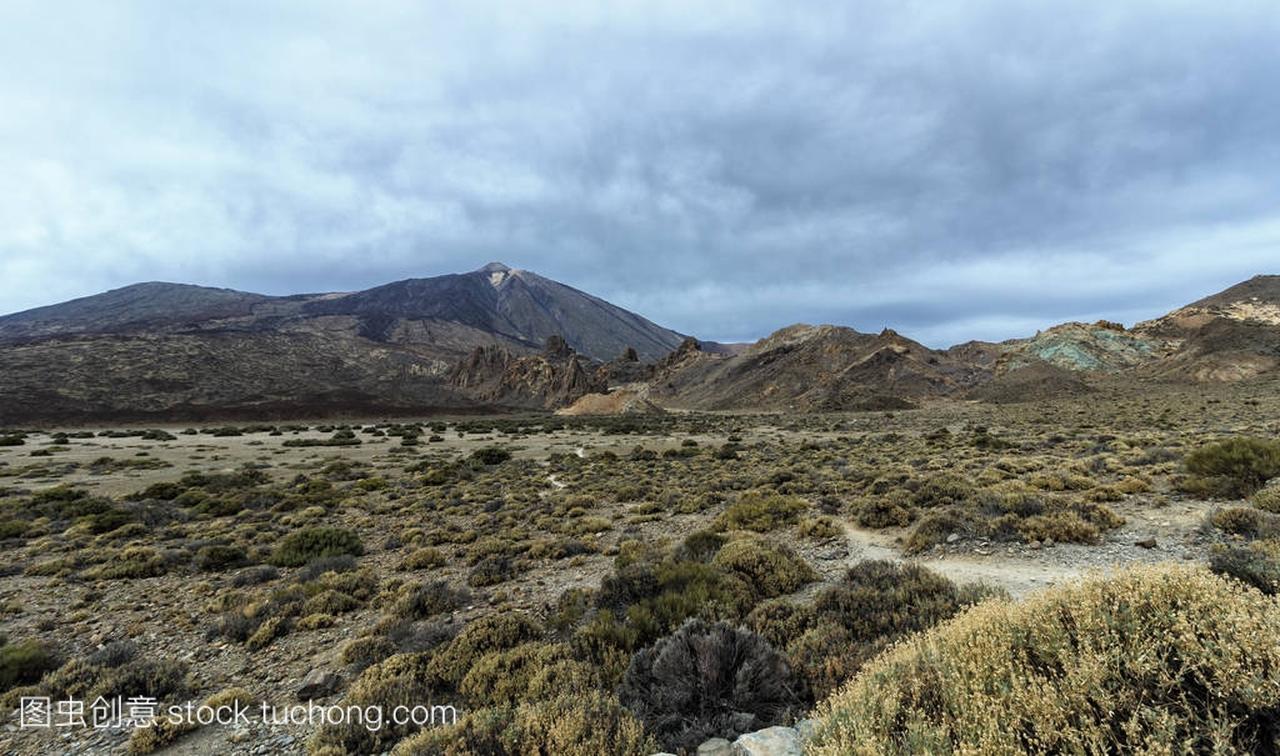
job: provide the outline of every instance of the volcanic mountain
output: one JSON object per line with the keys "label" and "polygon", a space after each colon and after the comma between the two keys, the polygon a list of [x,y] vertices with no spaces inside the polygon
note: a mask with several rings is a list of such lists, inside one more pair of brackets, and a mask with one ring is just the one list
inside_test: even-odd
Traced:
{"label": "volcanic mountain", "polygon": [[[519,396],[518,406],[539,406],[546,401],[527,394],[541,385],[556,393],[555,404],[575,399],[580,373],[626,352],[651,361],[676,348],[684,337],[603,300],[533,273],[493,262],[474,272],[401,281],[362,291],[275,297],[230,290],[168,283],[145,283],[0,318],[0,421],[165,416],[213,417],[360,411],[401,411],[489,406],[498,395]],[[477,349],[489,351],[488,365],[509,365],[523,374],[521,389],[494,393],[503,376],[472,377],[476,389],[456,376],[459,364],[474,357]],[[549,339],[559,339],[555,355],[542,351]]]}

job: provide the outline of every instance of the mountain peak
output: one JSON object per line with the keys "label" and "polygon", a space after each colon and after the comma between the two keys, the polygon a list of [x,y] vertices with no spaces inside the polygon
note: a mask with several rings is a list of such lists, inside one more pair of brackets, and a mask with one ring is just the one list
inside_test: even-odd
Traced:
{"label": "mountain peak", "polygon": [[501,262],[496,261],[487,263],[476,272],[485,273],[507,273],[512,271],[512,268]]}

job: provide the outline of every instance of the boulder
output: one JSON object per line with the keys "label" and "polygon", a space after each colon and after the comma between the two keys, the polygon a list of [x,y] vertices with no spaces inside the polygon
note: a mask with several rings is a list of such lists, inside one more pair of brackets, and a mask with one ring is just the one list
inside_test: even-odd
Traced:
{"label": "boulder", "polygon": [[732,756],[802,756],[803,752],[802,738],[796,730],[789,727],[775,726],[769,728],[740,736],[732,745]]}
{"label": "boulder", "polygon": [[296,692],[296,697],[302,701],[325,697],[335,692],[341,683],[341,679],[338,674],[316,668],[309,671],[300,684]]}

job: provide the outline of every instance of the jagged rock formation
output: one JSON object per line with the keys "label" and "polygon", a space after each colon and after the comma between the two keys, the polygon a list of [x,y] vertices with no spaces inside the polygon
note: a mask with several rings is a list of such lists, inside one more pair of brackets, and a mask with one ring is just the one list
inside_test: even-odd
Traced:
{"label": "jagged rock formation", "polygon": [[457,365],[450,373],[448,383],[476,403],[506,408],[552,409],[570,404],[584,395],[602,391],[606,388],[597,378],[593,366],[568,347],[562,337],[549,337],[543,353],[535,355],[517,355],[499,346],[477,347],[468,358]]}
{"label": "jagged rock formation", "polygon": [[639,356],[633,348],[628,348],[620,356],[601,365],[597,370],[597,380],[610,387],[615,387],[649,380],[653,374],[653,365],[641,362]]}

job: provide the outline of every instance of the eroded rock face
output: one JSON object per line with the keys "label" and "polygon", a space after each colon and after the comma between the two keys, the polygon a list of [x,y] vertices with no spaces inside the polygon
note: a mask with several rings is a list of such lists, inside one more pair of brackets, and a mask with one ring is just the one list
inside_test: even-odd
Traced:
{"label": "eroded rock face", "polygon": [[577,354],[561,339],[552,337],[541,354],[519,356],[497,345],[477,348],[450,373],[449,384],[460,389],[477,402],[509,407],[551,409],[567,406],[586,394],[602,392],[607,386],[598,376],[594,365]]}

